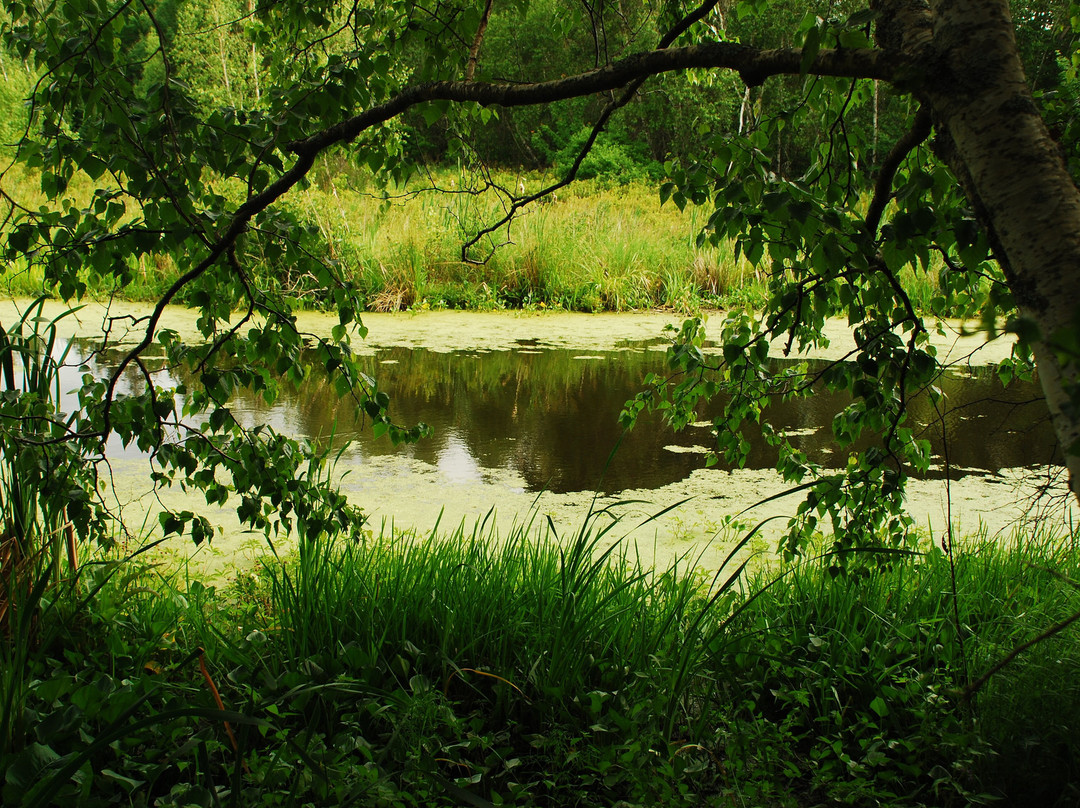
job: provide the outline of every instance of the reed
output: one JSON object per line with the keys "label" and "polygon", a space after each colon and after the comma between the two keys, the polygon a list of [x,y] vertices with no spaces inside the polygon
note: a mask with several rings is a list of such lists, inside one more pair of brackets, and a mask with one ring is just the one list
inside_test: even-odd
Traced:
{"label": "reed", "polygon": [[57,321],[43,318],[43,301],[39,298],[14,322],[0,327],[0,709],[0,753],[20,748],[27,718],[24,705],[30,683],[27,666],[43,642],[43,616],[57,597],[75,588],[79,565],[79,546],[87,536],[77,536],[74,521],[93,528],[97,523],[91,517],[91,499],[96,483],[93,467],[86,465],[76,442],[59,441],[75,423],[75,417],[61,413],[60,371],[69,350],[57,336]]}

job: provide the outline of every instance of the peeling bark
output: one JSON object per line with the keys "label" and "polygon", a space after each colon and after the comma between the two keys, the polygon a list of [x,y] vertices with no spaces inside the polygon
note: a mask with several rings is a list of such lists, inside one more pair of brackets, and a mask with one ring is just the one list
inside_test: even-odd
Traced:
{"label": "peeling bark", "polygon": [[1071,400],[1078,388],[1077,357],[1060,357],[1054,345],[1056,335],[1080,327],[1080,193],[1067,170],[1063,158],[1039,114],[1022,69],[1007,0],[942,0],[932,5],[934,70],[919,90],[933,112],[942,157],[950,164],[987,228],[1022,316],[1036,325],[1041,340],[1032,345],[1041,383],[1060,443],[1065,452],[1073,493],[1080,495],[1080,455],[1071,449],[1080,441],[1080,417]]}

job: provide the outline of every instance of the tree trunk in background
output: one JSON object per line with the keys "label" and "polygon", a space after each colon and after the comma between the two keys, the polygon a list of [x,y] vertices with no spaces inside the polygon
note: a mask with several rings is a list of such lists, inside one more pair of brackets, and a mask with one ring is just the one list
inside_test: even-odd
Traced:
{"label": "tree trunk in background", "polygon": [[[259,63],[258,54],[255,42],[251,42],[251,66],[256,104],[261,100],[261,91],[259,77]],[[254,0],[248,0],[247,9],[249,16],[253,16],[256,10]]]}
{"label": "tree trunk in background", "polygon": [[750,103],[750,97],[751,91],[748,85],[744,90],[739,112],[738,125],[737,134],[741,135],[745,132],[747,114]]}
{"label": "tree trunk in background", "polygon": [[872,147],[871,152],[873,165],[877,165],[878,149],[879,127],[879,81],[875,79],[873,82],[873,122]]}

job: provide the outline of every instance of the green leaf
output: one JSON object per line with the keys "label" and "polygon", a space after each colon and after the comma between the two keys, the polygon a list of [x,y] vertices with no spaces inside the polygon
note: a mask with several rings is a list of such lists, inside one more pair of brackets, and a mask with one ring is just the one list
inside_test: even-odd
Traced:
{"label": "green leaf", "polygon": [[424,103],[420,108],[420,112],[425,122],[429,126],[433,126],[445,116],[449,106],[448,102],[440,100]]}
{"label": "green leaf", "polygon": [[80,168],[88,175],[90,179],[95,181],[100,178],[105,171],[107,166],[105,162],[94,155],[90,154],[86,154],[80,161]]}
{"label": "green leaf", "polygon": [[821,45],[821,28],[816,25],[809,29],[804,40],[800,62],[800,75],[805,76],[818,55]]}
{"label": "green leaf", "polygon": [[876,696],[871,702],[869,706],[879,717],[884,717],[889,714],[889,710],[887,704],[881,696]]}
{"label": "green leaf", "polygon": [[855,12],[848,17],[847,26],[853,28],[862,28],[874,21],[878,16],[877,10],[869,8],[865,8]]}
{"label": "green leaf", "polygon": [[[57,762],[61,757],[57,752],[47,745],[35,742],[26,747],[8,766],[5,775],[5,782],[19,798],[25,793],[28,788],[35,784],[46,769]],[[6,793],[12,793],[5,788]]]}

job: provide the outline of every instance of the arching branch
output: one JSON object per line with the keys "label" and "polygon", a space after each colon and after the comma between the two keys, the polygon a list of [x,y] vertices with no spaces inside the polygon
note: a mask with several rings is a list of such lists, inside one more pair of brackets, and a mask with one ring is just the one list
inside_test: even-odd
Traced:
{"label": "arching branch", "polygon": [[[758,84],[770,76],[808,73],[813,75],[890,80],[902,66],[896,57],[876,49],[822,49],[806,70],[802,70],[802,48],[759,49],[732,42],[711,42],[686,47],[661,49],[635,54],[596,70],[550,81],[527,84],[445,81],[415,85],[400,92],[390,100],[309,137],[289,144],[288,149],[299,156],[318,153],[333,145],[351,141],[368,129],[392,119],[414,106],[430,101],[474,102],[484,106],[493,105],[509,107],[545,104],[619,89],[633,81],[662,73],[691,69],[730,69],[738,72],[748,84]],[[263,195],[273,191],[272,185]]]}
{"label": "arching branch", "polygon": [[922,106],[918,111],[912,126],[894,145],[884,160],[875,183],[874,191],[865,218],[865,228],[871,238],[875,238],[881,217],[891,197],[893,180],[900,165],[910,152],[916,148],[928,138],[931,132],[931,117],[926,107]]}
{"label": "arching branch", "polygon": [[537,105],[619,89],[661,73],[695,68],[736,70],[747,82],[757,84],[769,76],[806,74],[887,80],[904,67],[895,57],[877,49],[821,49],[809,66],[802,65],[802,48],[760,49],[730,42],[711,42],[679,48],[665,48],[634,54],[602,68],[577,75],[533,84],[516,84],[463,81],[430,82],[406,88],[386,102],[286,146],[297,157],[294,165],[258,194],[252,195],[236,209],[227,228],[208,247],[207,255],[172,284],[159,299],[149,317],[143,339],[121,360],[108,384],[102,438],[111,432],[109,408],[119,377],[133,360],[150,345],[166,307],[185,286],[218,262],[235,243],[253,217],[277,201],[308,175],[317,157],[331,147],[350,142],[368,129],[391,120],[421,103],[433,101],[469,102],[507,107]]}
{"label": "arching branch", "polygon": [[[513,199],[510,209],[496,222],[483,228],[461,246],[461,260],[468,263],[475,263],[469,256],[469,251],[482,239],[512,221],[518,211],[538,200],[556,192],[574,181],[583,162],[590,152],[600,134],[613,114],[630,102],[649,76],[642,76],[622,88],[622,92],[606,105],[591,128],[590,132],[566,174],[557,181],[525,197]],[[656,50],[667,49],[694,24],[702,19],[718,4],[719,0],[706,0],[699,7],[679,20],[658,42]],[[467,78],[471,78],[472,73],[467,71]]]}

